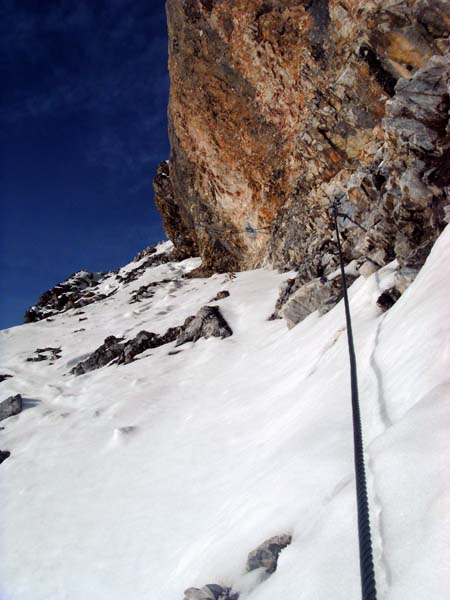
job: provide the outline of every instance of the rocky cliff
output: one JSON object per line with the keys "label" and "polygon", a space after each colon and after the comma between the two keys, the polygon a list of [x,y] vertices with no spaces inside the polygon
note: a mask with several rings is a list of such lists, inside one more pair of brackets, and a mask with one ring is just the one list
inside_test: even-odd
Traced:
{"label": "rocky cliff", "polygon": [[445,222],[445,209],[449,204],[449,56],[450,4],[444,0],[167,0],[171,88],[169,109],[170,161],[161,163],[154,183],[156,202],[161,211],[167,232],[181,255],[201,254],[204,270],[240,270],[266,264],[277,267],[298,269],[303,281],[326,275],[336,267],[335,246],[328,208],[334,196],[342,198],[343,210],[352,218],[342,221],[346,257],[379,267],[397,256],[402,266],[420,266]]}

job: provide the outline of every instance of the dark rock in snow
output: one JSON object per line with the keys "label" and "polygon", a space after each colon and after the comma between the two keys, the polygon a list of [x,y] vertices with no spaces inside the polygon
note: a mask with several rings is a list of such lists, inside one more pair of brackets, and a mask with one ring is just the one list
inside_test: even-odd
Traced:
{"label": "dark rock in snow", "polygon": [[59,360],[61,352],[61,347],[53,348],[55,347],[48,347],[46,348],[37,348],[35,351],[35,356],[27,358],[25,362],[40,362],[46,360]]}
{"label": "dark rock in snow", "polygon": [[222,299],[224,299],[230,296],[230,292],[226,290],[222,290],[217,293],[215,297],[210,300],[210,302],[213,302],[218,301]]}
{"label": "dark rock in snow", "polygon": [[4,451],[0,450],[0,464],[1,464],[9,457],[11,453],[8,451]]}
{"label": "dark rock in snow", "polygon": [[14,375],[6,374],[0,374],[0,382],[2,382],[9,378],[12,378],[13,376]]}
{"label": "dark rock in snow", "polygon": [[22,411],[23,403],[22,397],[19,393],[17,395],[9,397],[1,402],[0,403],[0,421],[10,417],[18,414]]}
{"label": "dark rock in snow", "polygon": [[137,262],[146,257],[155,254],[157,250],[155,246],[149,246],[143,250],[136,255],[132,261]]}
{"label": "dark rock in snow", "polygon": [[148,299],[153,297],[155,293],[158,286],[171,282],[172,280],[168,279],[164,279],[159,281],[150,283],[151,284],[144,285],[139,288],[131,293],[131,297],[129,303],[139,302],[143,299]]}
{"label": "dark rock in snow", "polygon": [[177,340],[177,346],[190,341],[196,341],[201,337],[207,338],[212,336],[225,338],[233,334],[231,330],[217,307],[204,306],[195,317],[188,317],[182,325],[170,328],[162,335],[143,330],[132,339],[126,342],[113,336],[106,338],[103,344],[92,353],[89,357],[71,369],[71,374],[79,375],[102,367],[114,361],[118,364],[130,364],[138,354],[142,353],[149,349],[153,349]]}
{"label": "dark rock in snow", "polygon": [[98,272],[79,271],[71,276],[61,283],[42,294],[35,306],[31,307],[26,313],[24,317],[24,322],[29,323],[38,321],[73,308],[78,308],[106,298],[113,294],[116,290],[107,295],[96,293],[94,289],[108,273]]}
{"label": "dark rock in snow", "polygon": [[287,547],[292,542],[292,536],[287,534],[282,534],[268,539],[248,555],[247,565],[246,567],[248,572],[252,571],[259,568],[264,568],[267,574],[272,574],[276,569],[279,555],[283,549]]}
{"label": "dark rock in snow", "polygon": [[204,306],[197,314],[189,323],[185,322],[184,326],[184,331],[178,339],[176,346],[192,341],[194,342],[201,338],[218,337],[225,338],[231,336],[233,332],[223,317],[218,307]]}
{"label": "dark rock in snow", "polygon": [[137,279],[149,268],[154,267],[177,260],[177,255],[173,250],[156,254],[152,253],[148,257],[140,266],[127,272],[123,275],[119,274],[116,277],[118,281],[124,284],[128,284]]}
{"label": "dark rock in snow", "polygon": [[139,332],[133,339],[125,343],[122,351],[118,359],[118,364],[128,364],[134,360],[135,356],[149,349],[156,348],[176,340],[182,329],[181,325],[180,327],[169,328],[164,335],[159,335],[151,332],[143,331]]}
{"label": "dark rock in snow", "polygon": [[401,294],[395,287],[386,290],[381,294],[377,300],[377,305],[384,311],[389,310],[396,302],[400,298]]}
{"label": "dark rock in snow", "polygon": [[27,362],[40,362],[46,360],[47,360],[48,357],[42,354],[37,354],[36,356],[27,358],[26,361]]}
{"label": "dark rock in snow", "polygon": [[238,600],[239,594],[232,592],[230,588],[215,584],[209,584],[199,588],[188,588],[184,593],[184,600]]}
{"label": "dark rock in snow", "polygon": [[110,336],[105,339],[103,344],[92,353],[86,360],[82,361],[77,365],[71,369],[71,373],[77,375],[81,375],[90,371],[97,369],[106,365],[116,358],[121,354],[123,347],[122,340],[114,336]]}

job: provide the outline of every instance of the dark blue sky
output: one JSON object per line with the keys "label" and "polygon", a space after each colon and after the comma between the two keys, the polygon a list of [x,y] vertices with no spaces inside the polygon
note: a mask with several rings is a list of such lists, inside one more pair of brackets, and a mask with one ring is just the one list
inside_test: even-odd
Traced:
{"label": "dark blue sky", "polygon": [[44,291],[77,270],[109,270],[125,264],[142,248],[163,238],[164,232],[152,198],[152,179],[159,161],[168,158],[167,119],[168,88],[166,23],[163,0],[2,0],[0,11],[0,135],[0,329],[21,323],[24,311]]}

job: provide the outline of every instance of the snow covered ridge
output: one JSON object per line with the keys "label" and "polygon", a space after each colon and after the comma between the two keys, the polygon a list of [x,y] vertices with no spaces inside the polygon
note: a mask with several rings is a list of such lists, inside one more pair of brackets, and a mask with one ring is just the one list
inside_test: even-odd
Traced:
{"label": "snow covered ridge", "polygon": [[[358,600],[359,581],[348,362],[342,302],[321,316],[315,311],[290,330],[283,319],[269,320],[287,275],[263,269],[202,279],[187,277],[199,264],[199,259],[171,260],[136,271],[153,253],[107,276],[98,285],[98,294],[112,295],[87,305],[58,312],[46,319],[0,332],[0,402],[10,398],[11,415],[0,422],[0,600],[166,600],[234,598],[241,600],[326,600]],[[397,263],[355,280],[350,289],[366,449],[377,580],[380,600],[447,600],[450,583],[450,525],[449,521],[450,415],[450,227],[446,228],[414,281],[395,303],[376,304],[384,292],[400,284]],[[69,371],[90,357],[110,335],[126,344],[144,331],[161,337],[207,306],[217,307],[233,335],[195,339],[176,346],[178,338],[136,354],[130,363],[116,361],[78,376]]]}
{"label": "snow covered ridge", "polygon": [[164,242],[156,246],[149,246],[135,257],[133,268],[125,270],[121,275],[121,270],[109,273],[99,272],[91,272],[83,270],[73,274],[61,283],[42,294],[37,303],[25,312],[24,322],[29,323],[52,317],[57,313],[76,308],[80,308],[105,299],[117,292],[118,286],[106,292],[100,292],[100,284],[109,276],[115,273],[119,282],[128,282],[137,278],[148,268],[171,260],[170,253],[173,247],[171,242]]}

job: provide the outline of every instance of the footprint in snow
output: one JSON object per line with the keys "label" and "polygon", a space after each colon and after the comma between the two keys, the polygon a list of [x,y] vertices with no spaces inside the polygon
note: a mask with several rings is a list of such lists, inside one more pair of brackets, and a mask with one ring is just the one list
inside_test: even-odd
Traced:
{"label": "footprint in snow", "polygon": [[122,426],[124,427],[115,428],[113,434],[111,442],[111,446],[121,446],[125,444],[129,443],[136,433],[138,429],[137,426]]}

